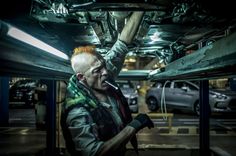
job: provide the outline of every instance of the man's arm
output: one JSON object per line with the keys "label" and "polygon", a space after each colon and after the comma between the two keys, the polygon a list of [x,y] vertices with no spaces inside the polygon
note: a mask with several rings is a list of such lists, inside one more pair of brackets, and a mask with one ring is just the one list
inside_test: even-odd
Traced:
{"label": "man's arm", "polygon": [[154,126],[152,122],[148,116],[143,114],[140,114],[131,121],[125,128],[112,138],[104,142],[99,139],[98,136],[98,131],[97,133],[95,122],[94,124],[91,117],[89,114],[86,109],[81,107],[81,108],[72,109],[67,118],[67,123],[69,127],[70,132],[75,145],[76,150],[80,152],[83,156],[95,156],[93,155],[99,156],[110,155],[126,145],[131,138],[140,130],[146,127],[151,128]]}
{"label": "man's arm", "polygon": [[129,126],[127,126],[115,136],[111,139],[105,142],[104,143],[100,148],[97,154],[99,156],[108,155],[106,154],[111,154],[117,150],[124,145],[126,145],[129,141],[131,138],[132,137],[135,135],[136,131],[133,127]]}
{"label": "man's arm", "polygon": [[131,138],[132,137],[136,134],[136,132],[135,128],[134,128],[130,126],[126,126],[124,129],[115,136],[109,140],[105,142],[104,143],[100,148],[97,154],[98,156],[109,155],[110,155],[116,151],[123,146],[126,145]]}
{"label": "man's arm", "polygon": [[105,142],[104,143],[100,148],[98,151],[97,155],[100,156],[106,155],[110,155],[125,144],[140,130],[146,127],[150,128],[149,129],[154,127],[154,125],[150,118],[145,114],[138,114],[124,129],[115,136],[109,140]]}
{"label": "man's arm", "polygon": [[115,136],[109,140],[104,142],[99,139],[98,137],[98,133],[96,129],[95,123],[93,123],[92,119],[88,112],[84,108],[80,107],[82,108],[76,108],[72,110],[69,114],[67,118],[67,124],[69,125],[69,129],[73,140],[75,145],[76,150],[80,152],[83,156],[92,156],[96,155],[97,156],[110,155],[118,150],[128,143],[132,136],[134,136],[136,132],[135,128],[131,127],[132,126],[127,126],[120,132]]}
{"label": "man's arm", "polygon": [[122,68],[126,54],[128,53],[128,49],[127,44],[130,44],[134,38],[138,30],[140,23],[141,23],[144,12],[134,12],[131,16],[126,24],[123,29],[120,36],[119,36],[118,40],[113,46],[110,51],[106,54],[105,59],[107,63],[107,67],[110,72],[112,72],[113,77],[117,77],[119,73]]}
{"label": "man's arm", "polygon": [[126,24],[121,33],[119,37],[119,41],[120,40],[126,43],[127,44],[131,44],[131,43],[133,40],[137,32],[142,18],[144,13],[143,11],[138,11],[140,12],[134,12]]}

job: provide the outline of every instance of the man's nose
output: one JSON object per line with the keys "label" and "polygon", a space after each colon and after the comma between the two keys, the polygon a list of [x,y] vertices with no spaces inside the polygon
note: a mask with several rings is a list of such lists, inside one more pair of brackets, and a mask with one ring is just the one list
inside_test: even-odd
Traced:
{"label": "man's nose", "polygon": [[106,68],[103,68],[101,74],[104,75],[108,75],[108,72]]}

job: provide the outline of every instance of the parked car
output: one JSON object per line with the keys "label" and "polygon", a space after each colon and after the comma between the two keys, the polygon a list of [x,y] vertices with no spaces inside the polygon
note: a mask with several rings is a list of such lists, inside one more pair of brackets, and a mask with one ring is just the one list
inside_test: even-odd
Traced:
{"label": "parked car", "polygon": [[[166,109],[167,108],[182,110],[185,110],[195,112],[198,116],[199,114],[199,86],[196,84],[192,82],[188,81],[175,81],[169,82],[171,81],[167,82],[157,82],[148,90],[145,98],[146,102],[147,105],[150,111],[156,111],[161,108],[161,98],[165,98]],[[213,112],[236,112],[236,91],[224,90],[209,89],[209,99],[210,111]],[[163,90],[164,85],[165,85],[165,89]],[[163,105],[164,107],[164,101],[163,103],[162,107]]]}
{"label": "parked car", "polygon": [[35,89],[38,87],[44,87],[39,81],[39,80],[30,79],[27,79],[23,80],[19,80],[17,81],[13,84],[12,85],[9,90],[9,106],[12,107],[18,107],[33,108],[34,106],[34,97]]}
{"label": "parked car", "polygon": [[129,107],[132,113],[137,113],[138,111],[138,92],[136,88],[132,82],[128,81],[117,81],[117,83],[119,86],[122,92],[126,98],[129,105]]}

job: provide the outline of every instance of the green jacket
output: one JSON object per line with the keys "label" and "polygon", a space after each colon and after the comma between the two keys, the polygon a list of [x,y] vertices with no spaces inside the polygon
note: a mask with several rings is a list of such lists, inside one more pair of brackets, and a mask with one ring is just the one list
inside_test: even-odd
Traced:
{"label": "green jacket", "polygon": [[[67,89],[67,93],[66,97],[65,102],[62,107],[61,122],[64,137],[66,141],[66,145],[69,152],[74,154],[71,155],[75,155],[80,154],[75,149],[75,145],[70,134],[70,132],[66,124],[66,120],[68,116],[68,114],[72,109],[77,108],[83,107],[84,108],[89,112],[92,117],[93,121],[95,122],[98,127],[98,138],[102,141],[106,141],[110,139],[120,132],[120,130],[118,129],[116,124],[114,120],[112,120],[111,112],[107,111],[107,109],[100,104],[100,103],[94,95],[85,86],[77,81],[76,76],[77,75],[73,75],[70,79]],[[126,126],[132,119],[131,113],[127,102],[120,90],[117,91],[110,87],[109,91],[116,99],[119,103],[120,109],[120,115],[122,120],[124,124],[123,126]],[[123,150],[117,155],[119,155],[123,154],[124,150]]]}

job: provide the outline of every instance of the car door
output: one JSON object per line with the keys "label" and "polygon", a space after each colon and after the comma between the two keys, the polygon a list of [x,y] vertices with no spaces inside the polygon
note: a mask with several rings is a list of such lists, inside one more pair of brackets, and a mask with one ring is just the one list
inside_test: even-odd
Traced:
{"label": "car door", "polygon": [[196,99],[196,96],[198,96],[198,92],[195,90],[193,88],[190,83],[188,83],[185,81],[181,82],[174,82],[174,84],[172,90],[172,95],[171,99],[172,99],[171,107],[176,108],[187,109],[191,109],[195,99]]}
{"label": "car door", "polygon": [[[173,97],[173,82],[167,81],[166,83],[165,81],[165,85],[164,83],[161,89],[160,100],[161,102],[161,100],[163,101],[163,105],[166,103],[167,106],[169,106],[173,105],[174,100]],[[164,86],[164,91],[163,89]]]}

